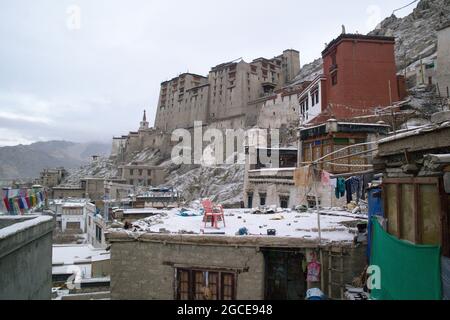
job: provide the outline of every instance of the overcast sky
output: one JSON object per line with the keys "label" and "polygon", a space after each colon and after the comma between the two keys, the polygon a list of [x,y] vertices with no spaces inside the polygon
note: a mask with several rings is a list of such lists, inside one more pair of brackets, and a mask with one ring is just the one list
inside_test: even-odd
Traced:
{"label": "overcast sky", "polygon": [[[341,25],[345,24],[347,32],[367,33],[395,9],[406,4],[411,0],[348,0],[344,1],[262,0],[80,0],[0,0],[0,146],[31,143],[35,141],[61,139],[80,142],[99,141],[109,142],[113,135],[121,135],[137,129],[143,110],[147,109],[151,124],[155,115],[160,83],[186,71],[206,75],[212,66],[241,57],[248,61],[261,56],[272,58],[289,47],[300,51],[302,65],[318,58],[325,44],[341,33]],[[412,11],[413,6],[396,13],[403,17]]]}

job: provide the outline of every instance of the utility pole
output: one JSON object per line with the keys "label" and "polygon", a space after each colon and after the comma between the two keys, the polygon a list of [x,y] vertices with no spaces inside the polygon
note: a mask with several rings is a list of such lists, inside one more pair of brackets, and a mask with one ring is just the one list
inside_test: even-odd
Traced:
{"label": "utility pole", "polygon": [[319,171],[317,165],[317,163],[315,163],[312,168],[313,170],[313,177],[312,182],[313,180],[315,198],[316,206],[317,217],[318,233],[318,242],[319,254],[321,266],[321,289],[324,293],[325,292],[324,271],[323,272],[324,261],[323,254],[322,241],[321,226],[321,222],[320,207],[318,197],[319,197],[317,189],[317,182],[314,178]]}

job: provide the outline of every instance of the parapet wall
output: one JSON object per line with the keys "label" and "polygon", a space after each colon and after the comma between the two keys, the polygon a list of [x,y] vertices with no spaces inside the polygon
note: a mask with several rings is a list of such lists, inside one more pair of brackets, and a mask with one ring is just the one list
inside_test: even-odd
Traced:
{"label": "parapet wall", "polygon": [[34,217],[17,217],[5,216],[0,218],[0,226],[4,226],[0,231],[0,300],[48,300],[51,298],[52,276],[52,234],[54,227],[54,222],[52,217],[44,216]]}

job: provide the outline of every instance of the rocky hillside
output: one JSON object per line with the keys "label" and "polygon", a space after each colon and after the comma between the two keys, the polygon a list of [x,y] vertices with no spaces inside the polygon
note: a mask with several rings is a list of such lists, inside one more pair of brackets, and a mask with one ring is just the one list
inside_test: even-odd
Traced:
{"label": "rocky hillside", "polygon": [[51,141],[47,142],[39,142],[29,145],[21,145],[9,147],[0,147],[0,179],[32,179],[38,177],[41,170],[45,168],[63,167],[67,168],[76,168],[89,163],[91,155],[108,155],[110,152],[110,145],[98,143],[76,143],[64,141]]}
{"label": "rocky hillside", "polygon": [[[450,13],[450,0],[421,0],[411,14],[403,18],[398,18],[394,15],[387,18],[380,23],[375,30],[371,31],[368,35],[392,36],[396,38],[396,46],[395,51],[397,63],[399,71],[420,60],[429,57],[436,53],[437,45],[437,40],[436,29],[442,20],[446,19]],[[322,60],[319,58],[311,63],[304,65],[294,82],[300,82],[309,80],[321,72],[322,66]]]}
{"label": "rocky hillside", "polygon": [[113,178],[117,177],[117,167],[114,162],[107,157],[102,157],[97,160],[90,162],[78,168],[67,169],[68,174],[64,181],[61,184],[62,187],[79,187],[81,179],[88,177],[95,178]]}
{"label": "rocky hillside", "polygon": [[244,165],[226,165],[218,167],[200,167],[178,166],[172,165],[168,167],[169,175],[167,185],[175,187],[182,192],[185,199],[188,202],[207,197],[228,207],[239,207],[243,197],[244,177]]}
{"label": "rocky hillside", "polygon": [[394,36],[396,39],[396,59],[399,70],[403,69],[417,61],[435,54],[437,49],[437,37],[436,30],[441,21],[445,20],[450,12],[450,0],[421,0],[412,13],[406,17],[402,18],[398,18],[394,15],[387,18],[379,24],[377,28],[369,34],[371,35]]}

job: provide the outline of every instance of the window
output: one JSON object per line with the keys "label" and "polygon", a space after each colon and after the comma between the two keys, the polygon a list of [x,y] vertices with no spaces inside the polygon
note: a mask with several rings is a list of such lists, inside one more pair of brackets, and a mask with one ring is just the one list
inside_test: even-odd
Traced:
{"label": "window", "polygon": [[101,228],[97,225],[96,226],[96,240],[99,242],[103,241],[102,240],[102,232]]}
{"label": "window", "polygon": [[73,230],[79,230],[81,229],[81,225],[80,222],[67,222],[66,225],[66,229]]}
{"label": "window", "polygon": [[332,85],[334,85],[332,86],[337,85],[338,81],[338,76],[337,71],[335,72],[331,75],[332,81]]}
{"label": "window", "polygon": [[142,176],[143,172],[142,168],[141,170],[140,168],[139,170],[138,173],[139,171],[139,176]]}
{"label": "window", "polygon": [[260,206],[264,206],[266,205],[266,201],[267,195],[266,193],[260,193]]}
{"label": "window", "polygon": [[317,104],[318,102],[319,104],[319,93],[318,89],[314,89],[311,93],[312,105],[313,106]]}
{"label": "window", "polygon": [[176,282],[177,286],[176,291],[176,300],[236,300],[235,290],[236,282],[236,277],[235,273],[218,271],[194,270],[188,269],[176,269]]}
{"label": "window", "polygon": [[130,172],[130,176],[133,176],[134,175],[134,171],[135,170],[131,169],[128,171]]}
{"label": "window", "polygon": [[336,52],[333,52],[331,55],[332,62],[332,66],[337,66],[337,57]]}
{"label": "window", "polygon": [[280,196],[280,207],[284,209],[287,209],[289,205],[289,196]]}
{"label": "window", "polygon": [[149,168],[147,171],[147,175],[150,176],[151,176],[151,171]]}
{"label": "window", "polygon": [[253,208],[253,192],[249,192],[248,195],[248,208]]}
{"label": "window", "polygon": [[301,115],[305,116],[306,115],[308,114],[309,108],[309,101],[308,96],[305,96],[305,97],[301,99],[300,104]]}

